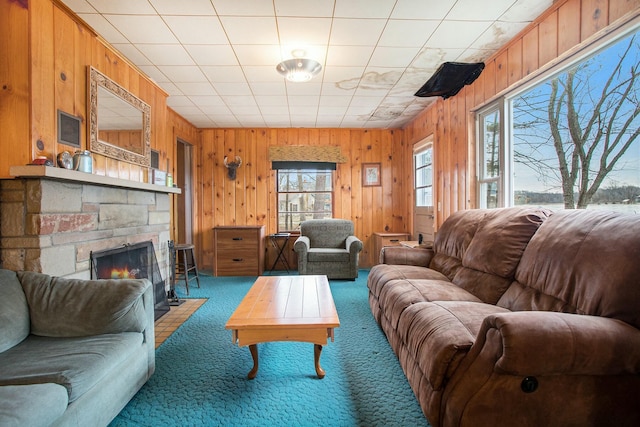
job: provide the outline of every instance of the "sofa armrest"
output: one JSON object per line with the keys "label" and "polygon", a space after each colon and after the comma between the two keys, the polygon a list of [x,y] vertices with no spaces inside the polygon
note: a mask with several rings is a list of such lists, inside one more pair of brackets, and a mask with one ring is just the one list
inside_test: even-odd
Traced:
{"label": "sofa armrest", "polygon": [[410,265],[428,267],[434,255],[433,249],[421,248],[412,248],[401,246],[388,246],[382,248],[379,257],[380,264],[405,265]]}
{"label": "sofa armrest", "polygon": [[494,368],[496,372],[517,375],[551,375],[560,374],[583,375],[607,375],[636,374],[640,373],[640,331],[627,323],[610,318],[554,312],[533,311],[505,313],[490,315],[484,321],[478,336],[478,341],[496,339],[501,341],[502,354],[498,357]]}
{"label": "sofa armrest", "polygon": [[24,291],[28,303],[32,334],[51,337],[72,337],[124,332],[142,332],[149,328],[149,311],[153,312],[153,291],[151,283],[148,279],[94,280],[69,279],[49,276],[45,274],[32,272],[19,272],[18,276]]}
{"label": "sofa armrest", "polygon": [[310,245],[310,241],[309,237],[305,236],[299,236],[294,243],[294,247],[293,245],[294,251],[299,255],[297,256],[305,255],[309,251]]}
{"label": "sofa armrest", "polygon": [[350,255],[352,258],[360,252],[361,252],[363,248],[363,244],[360,239],[359,239],[355,236],[348,236],[346,240],[346,250],[349,251]]}

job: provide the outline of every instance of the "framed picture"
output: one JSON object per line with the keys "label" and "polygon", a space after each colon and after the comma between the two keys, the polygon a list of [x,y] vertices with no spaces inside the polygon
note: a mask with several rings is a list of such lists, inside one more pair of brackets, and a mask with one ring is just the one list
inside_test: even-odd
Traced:
{"label": "framed picture", "polygon": [[381,168],[380,163],[362,163],[362,172],[363,186],[381,186]]}
{"label": "framed picture", "polygon": [[67,145],[80,148],[80,134],[81,118],[71,115],[60,110],[58,110],[58,124],[57,131],[58,142]]}

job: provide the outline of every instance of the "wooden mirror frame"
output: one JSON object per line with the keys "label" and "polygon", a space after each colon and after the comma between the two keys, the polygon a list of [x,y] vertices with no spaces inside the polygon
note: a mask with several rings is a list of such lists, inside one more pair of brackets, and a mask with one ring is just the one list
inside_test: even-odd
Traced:
{"label": "wooden mirror frame", "polygon": [[[151,145],[150,141],[151,129],[150,119],[151,111],[150,105],[146,103],[93,67],[89,65],[88,70],[89,96],[89,117],[88,124],[89,128],[88,132],[89,136],[89,150],[93,153],[135,164],[145,167],[149,167],[151,158]],[[142,153],[137,153],[112,144],[99,139],[98,134],[99,130],[98,125],[98,90],[99,86],[103,88],[119,99],[129,104],[142,113]]]}

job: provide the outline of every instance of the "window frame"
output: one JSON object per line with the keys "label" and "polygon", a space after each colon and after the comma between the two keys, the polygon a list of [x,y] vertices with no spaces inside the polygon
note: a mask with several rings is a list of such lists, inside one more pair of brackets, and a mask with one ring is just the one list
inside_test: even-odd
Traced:
{"label": "window frame", "polygon": [[[302,213],[314,215],[330,213],[330,218],[334,218],[335,196],[335,175],[332,170],[312,168],[299,168],[295,169],[275,169],[276,211],[277,232],[291,232],[299,230],[299,224],[293,228],[293,221],[292,224],[292,229],[282,229],[280,219],[281,213],[286,212],[293,216],[302,214]],[[280,173],[289,173],[300,174],[319,173],[319,172],[327,174],[329,177],[328,183],[331,188],[327,191],[306,191],[297,189],[294,191],[280,191]],[[303,212],[298,209],[297,211],[282,211],[280,208],[280,195],[283,194],[328,194],[330,198],[330,212],[326,211],[307,211]]]}

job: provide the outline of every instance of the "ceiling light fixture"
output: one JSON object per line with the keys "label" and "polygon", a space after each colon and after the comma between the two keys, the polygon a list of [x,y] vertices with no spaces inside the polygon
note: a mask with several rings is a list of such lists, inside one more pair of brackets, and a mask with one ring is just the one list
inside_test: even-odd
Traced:
{"label": "ceiling light fixture", "polygon": [[289,81],[294,82],[306,82],[310,80],[322,70],[322,66],[319,62],[312,59],[302,58],[306,52],[303,50],[295,50],[291,53],[295,58],[283,61],[276,66],[276,70]]}

